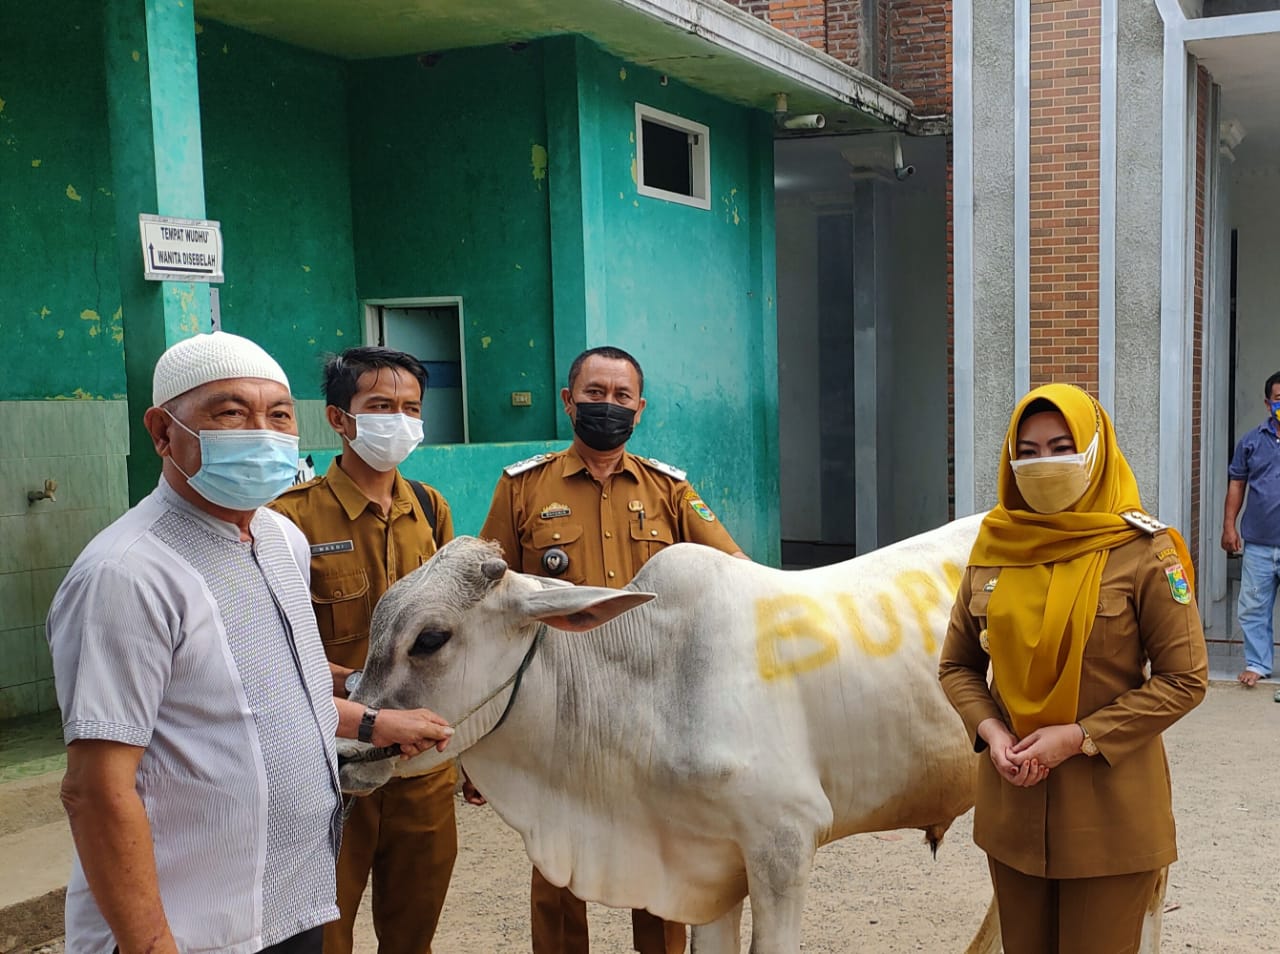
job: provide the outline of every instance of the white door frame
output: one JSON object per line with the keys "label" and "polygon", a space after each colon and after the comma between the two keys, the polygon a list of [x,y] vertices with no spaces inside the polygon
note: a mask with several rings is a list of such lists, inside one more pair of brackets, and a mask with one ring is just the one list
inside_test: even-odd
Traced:
{"label": "white door frame", "polygon": [[[1184,528],[1190,525],[1190,456],[1184,452],[1190,435],[1193,331],[1194,252],[1195,74],[1188,45],[1196,40],[1241,37],[1280,33],[1280,11],[1188,19],[1177,0],[1155,0],[1165,26],[1163,90],[1164,102],[1162,187],[1161,348],[1158,509],[1161,519]],[[1221,467],[1222,454],[1209,454],[1207,444],[1223,437],[1204,427],[1213,417],[1202,409],[1201,508],[1199,560],[1209,604],[1225,595],[1225,565],[1218,547],[1217,534],[1208,532],[1216,523],[1205,516],[1220,505],[1219,498],[1204,491],[1221,486],[1207,473],[1206,466]],[[1206,344],[1219,337],[1210,325],[1224,313],[1216,305],[1223,290],[1215,288],[1212,240],[1218,228],[1208,229],[1226,210],[1211,208],[1222,195],[1211,176],[1206,176],[1206,247],[1204,296]],[[1202,352],[1207,374],[1202,383],[1202,408],[1211,402],[1214,368],[1232,356],[1217,357],[1210,346]],[[1216,167],[1216,121],[1210,128],[1208,148],[1214,159],[1209,169]],[[1167,121],[1170,116],[1183,116],[1182,124]]]}

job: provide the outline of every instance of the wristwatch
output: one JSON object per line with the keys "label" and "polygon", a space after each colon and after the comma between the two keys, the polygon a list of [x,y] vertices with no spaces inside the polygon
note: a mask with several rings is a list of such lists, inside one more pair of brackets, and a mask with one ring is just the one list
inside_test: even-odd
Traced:
{"label": "wristwatch", "polygon": [[362,670],[355,670],[346,676],[344,683],[344,688],[349,696],[355,692],[360,682],[362,675]]}
{"label": "wristwatch", "polygon": [[1090,757],[1098,755],[1099,751],[1098,747],[1091,737],[1088,731],[1081,722],[1076,724],[1081,728],[1083,735],[1080,751],[1085,755]]}
{"label": "wristwatch", "polygon": [[367,706],[362,715],[357,732],[357,737],[359,741],[366,743],[372,743],[373,734],[375,722],[380,710],[376,708]]}

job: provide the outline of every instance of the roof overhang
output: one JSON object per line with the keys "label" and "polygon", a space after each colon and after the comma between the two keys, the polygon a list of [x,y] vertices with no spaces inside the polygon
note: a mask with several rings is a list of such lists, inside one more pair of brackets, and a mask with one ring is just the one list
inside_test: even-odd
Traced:
{"label": "roof overhang", "polygon": [[787,94],[790,114],[823,113],[829,132],[906,128],[911,118],[912,101],[883,84],[721,0],[486,0],[195,0],[196,16],[344,59],[381,58],[521,41],[562,34],[581,34],[622,59],[655,70],[724,100],[772,112],[777,92]]}

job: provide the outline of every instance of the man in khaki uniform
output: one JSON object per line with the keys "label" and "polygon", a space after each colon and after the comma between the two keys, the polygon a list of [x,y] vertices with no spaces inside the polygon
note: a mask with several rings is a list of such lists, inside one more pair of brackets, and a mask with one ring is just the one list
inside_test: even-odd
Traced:
{"label": "man in khaki uniform", "polygon": [[[746,559],[743,553],[677,467],[627,453],[625,445],[644,410],[642,369],[631,355],[617,348],[601,347],[588,350],[574,360],[560,398],[576,430],[572,445],[564,451],[542,455],[504,468],[480,536],[499,543],[510,566],[522,572],[595,586],[623,587],[663,547],[679,542],[700,543]],[[587,954],[589,947],[585,902],[546,881],[534,868],[531,892],[533,954]],[[634,947],[643,954],[676,954],[685,950],[685,926],[663,921],[644,911],[633,911]]]}
{"label": "man in khaki uniform", "polygon": [[[395,581],[419,567],[454,534],[447,501],[432,487],[406,480],[396,468],[422,439],[421,409],[427,371],[411,355],[381,348],[354,348],[331,360],[323,371],[327,421],[341,437],[343,451],[324,475],[287,491],[270,505],[298,525],[311,545],[311,593],[318,624],[334,678],[335,695],[345,696],[347,679],[365,664],[372,608]],[[372,914],[381,954],[429,954],[457,852],[454,800],[456,773],[451,761],[423,776],[394,780],[373,794],[355,799],[345,823],[337,870],[340,919],[325,926],[325,954],[351,954],[354,918],[371,871],[373,876]]]}

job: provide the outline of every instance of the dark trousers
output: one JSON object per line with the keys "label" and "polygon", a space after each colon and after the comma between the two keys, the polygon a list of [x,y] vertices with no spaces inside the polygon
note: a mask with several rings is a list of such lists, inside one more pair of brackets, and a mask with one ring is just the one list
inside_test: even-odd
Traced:
{"label": "dark trousers", "polygon": [[[577,898],[566,888],[557,887],[548,882],[535,867],[532,872],[531,901],[532,954],[588,954],[589,947],[586,903]],[[664,921],[644,910],[632,910],[633,948],[641,954],[682,954],[686,948],[686,927],[682,924]]]}
{"label": "dark trousers", "polygon": [[453,765],[444,770],[413,778],[395,778],[372,794],[355,799],[344,825],[343,839],[337,866],[337,899],[340,917],[325,928],[325,954],[352,954],[354,925],[357,911],[372,871],[371,913],[380,954],[431,954],[432,942],[446,896],[457,852],[454,792],[457,776]]}
{"label": "dark trousers", "polygon": [[323,947],[323,926],[317,926],[262,950],[261,954],[321,954]]}
{"label": "dark trousers", "polygon": [[1160,871],[1104,877],[1069,879],[1047,879],[1027,875],[988,858],[998,905],[1005,954],[1134,954],[1138,949],[1145,915],[1153,897]]}

